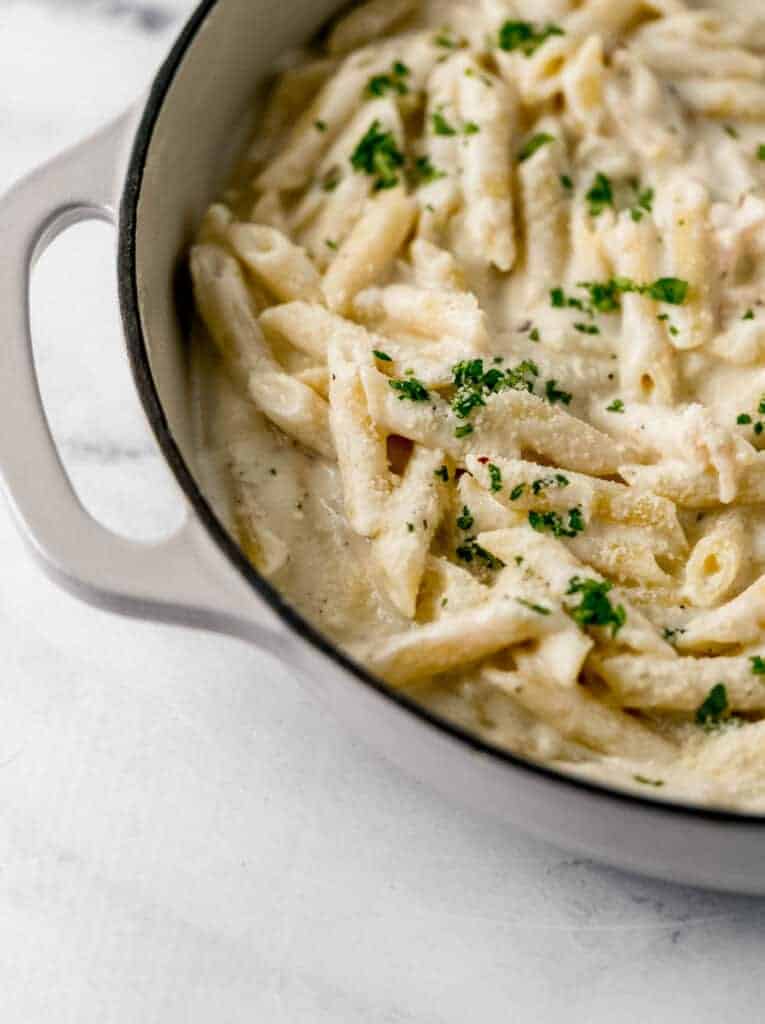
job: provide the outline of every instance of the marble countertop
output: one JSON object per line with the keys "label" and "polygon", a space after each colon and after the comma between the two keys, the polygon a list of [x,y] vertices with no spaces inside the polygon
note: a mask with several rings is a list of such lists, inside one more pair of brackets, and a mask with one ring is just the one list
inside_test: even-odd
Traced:
{"label": "marble countertop", "polygon": [[[125,621],[79,605],[37,573],[4,510],[0,511],[0,650],[0,1019],[5,1024],[341,1024],[464,1024],[468,1022],[608,1022],[756,1020],[762,1018],[765,902],[658,884],[601,868],[456,809],[380,760],[344,733],[276,662],[233,640]],[[131,389],[120,341],[109,228],[92,224],[72,230],[45,256],[34,279],[33,316],[44,393],[66,462],[85,502],[111,526],[140,537],[157,536],[177,522],[180,502],[147,433]],[[0,191],[36,164],[94,128],[139,96],[192,4],[188,0],[4,0],[0,4]]]}

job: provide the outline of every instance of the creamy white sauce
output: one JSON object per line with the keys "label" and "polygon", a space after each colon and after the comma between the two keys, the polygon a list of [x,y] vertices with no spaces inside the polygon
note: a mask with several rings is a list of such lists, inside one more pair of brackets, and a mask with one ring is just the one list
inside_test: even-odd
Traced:
{"label": "creamy white sauce", "polygon": [[[203,397],[198,443],[200,473],[234,534],[251,537],[248,552],[299,612],[342,647],[378,640],[412,628],[388,598],[371,558],[369,541],[353,533],[345,516],[342,483],[337,466],[298,447],[260,414],[201,334],[196,338],[195,391]],[[597,751],[538,720],[507,695],[482,685],[471,670],[420,683],[414,691],[433,708],[501,745],[577,772],[636,788],[643,793],[758,809],[765,808],[765,747],[756,715],[747,717],[747,725],[705,732],[688,713],[644,714],[643,721],[677,745],[672,763],[634,762]],[[535,303],[528,300],[530,282],[522,264],[511,276],[476,266],[465,267],[469,286],[489,318],[493,353],[510,366],[530,357],[537,363],[541,380],[553,379],[573,396],[566,411],[593,422],[593,408],[603,409],[621,395],[617,354],[620,342],[612,314],[585,320],[601,332],[587,336],[573,330],[571,311],[552,308],[546,291]],[[580,141],[568,151],[577,181],[590,181],[599,170],[617,179],[624,169],[654,191],[655,217],[660,220],[662,197],[678,174],[708,190],[719,250],[726,226],[734,240],[745,195],[765,197],[765,165],[750,155],[765,141],[765,124],[737,119],[691,117],[685,111],[680,119],[688,142],[680,158],[670,149],[662,158],[639,150],[609,129]],[[755,360],[724,361],[711,354],[712,345],[676,354],[680,382],[675,404],[701,403],[712,417],[760,449],[765,441],[734,421],[743,411],[754,415],[765,388],[765,344]],[[750,307],[765,331],[765,221],[754,227],[747,266],[737,282],[715,280],[718,336],[739,325]],[[741,592],[765,571],[765,517],[762,504],[744,508],[751,553],[730,597]],[[634,603],[659,628],[683,627],[700,612],[679,599],[670,603],[635,588]],[[422,20],[436,30],[445,25],[463,27],[477,20],[475,7],[445,2],[424,5]],[[253,205],[253,163],[246,161],[226,198],[239,217],[245,219]],[[707,518],[725,510],[720,505],[708,511],[680,509],[680,519],[691,547],[704,533]],[[721,11],[729,20],[752,15],[752,5],[743,0],[721,0],[701,6]],[[313,364],[286,346],[274,354],[292,374]],[[399,261],[387,281],[411,281],[411,268]],[[570,6],[562,2],[547,4],[551,21]],[[448,551],[452,535],[436,540],[436,552]],[[559,282],[574,294],[576,281]],[[542,341],[530,340],[530,323]],[[608,416],[596,425],[608,432]]]}

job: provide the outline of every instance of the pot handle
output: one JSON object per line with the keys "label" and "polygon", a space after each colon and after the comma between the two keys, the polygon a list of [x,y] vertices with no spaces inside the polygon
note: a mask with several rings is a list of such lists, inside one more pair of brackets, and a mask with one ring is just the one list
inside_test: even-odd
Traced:
{"label": "pot handle", "polygon": [[64,229],[79,221],[98,218],[114,224],[116,183],[132,111],[26,178],[0,200],[0,235],[4,248],[0,264],[0,388],[0,477],[21,531],[42,567],[56,582],[88,603],[127,615],[204,628],[241,636],[282,655],[289,635],[285,626],[227,561],[191,511],[174,536],[157,543],[141,543],[118,536],[93,519],[79,501],[58,454],[45,414],[33,360],[29,307],[29,289],[32,266],[44,250]]}

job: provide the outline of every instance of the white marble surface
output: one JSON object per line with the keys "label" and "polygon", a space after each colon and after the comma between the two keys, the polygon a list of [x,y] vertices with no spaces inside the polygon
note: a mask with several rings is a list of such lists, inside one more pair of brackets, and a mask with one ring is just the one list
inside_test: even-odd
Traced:
{"label": "white marble surface", "polygon": [[[598,867],[461,812],[416,785],[347,736],[275,662],[233,641],[111,618],[62,595],[33,569],[4,510],[0,516],[0,651],[0,1020],[5,1024],[360,1024],[453,1024],[505,1022],[608,1022],[761,1020],[764,990],[765,903],[651,883]],[[177,501],[132,399],[120,348],[108,228],[88,226],[72,232],[43,260],[34,289],[34,320],[46,395],[72,474],[92,507],[113,526],[147,537],[170,527],[178,515]],[[93,128],[140,93],[192,3],[185,0],[0,0],[0,191],[32,166]]]}

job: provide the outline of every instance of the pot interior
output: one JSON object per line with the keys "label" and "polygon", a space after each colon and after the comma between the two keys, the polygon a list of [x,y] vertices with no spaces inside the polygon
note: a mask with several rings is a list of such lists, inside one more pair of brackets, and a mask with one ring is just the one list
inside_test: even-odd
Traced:
{"label": "pot interior", "polygon": [[[135,235],[135,258],[138,311],[152,373],[168,427],[186,463],[196,473],[199,469],[194,449],[195,417],[202,399],[191,390],[190,345],[192,306],[186,257],[202,215],[221,190],[256,127],[259,102],[277,59],[290,49],[304,44],[343,4],[333,0],[293,0],[279,4],[241,0],[209,0],[199,8],[160,75],[144,115],[143,132],[150,133],[139,188]],[[198,480],[208,499],[216,506],[213,480]]]}

